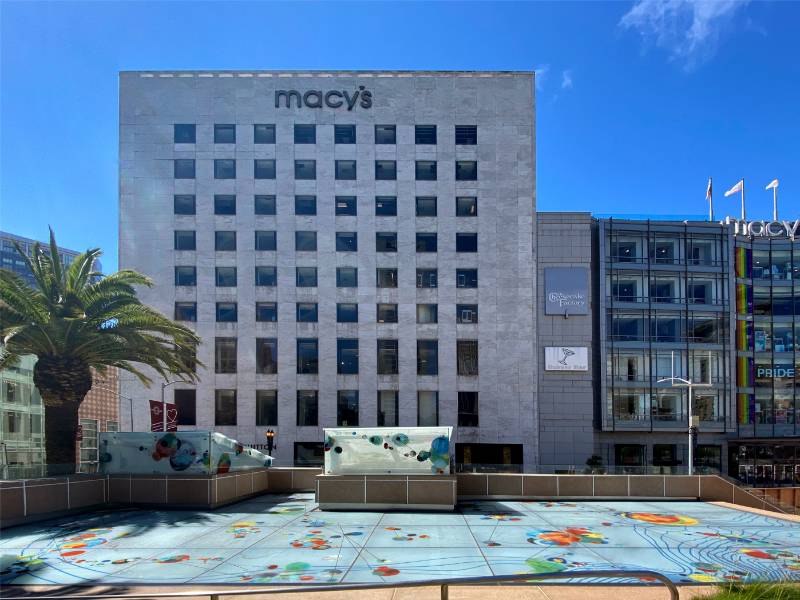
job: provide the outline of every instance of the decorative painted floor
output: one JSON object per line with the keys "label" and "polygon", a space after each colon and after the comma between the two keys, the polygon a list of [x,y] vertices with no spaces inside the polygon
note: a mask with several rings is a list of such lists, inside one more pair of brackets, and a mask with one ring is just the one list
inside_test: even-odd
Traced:
{"label": "decorative painted floor", "polygon": [[555,502],[491,501],[462,504],[456,513],[378,512],[326,512],[317,510],[310,493],[287,496],[262,496],[212,512],[124,510],[95,513],[6,530],[0,534],[0,584],[240,584],[423,581],[442,577],[610,569],[646,569],[659,571],[679,583],[800,579],[800,524],[699,502]]}

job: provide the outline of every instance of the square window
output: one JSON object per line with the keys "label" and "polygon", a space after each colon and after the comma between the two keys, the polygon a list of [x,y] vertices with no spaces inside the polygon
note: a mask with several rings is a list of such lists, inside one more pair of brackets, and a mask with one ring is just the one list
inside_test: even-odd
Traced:
{"label": "square window", "polygon": [[478,288],[478,274],[477,269],[457,269],[456,273],[457,285],[458,288]]}
{"label": "square window", "polygon": [[237,397],[236,390],[218,390],[215,390],[215,426],[236,426],[237,422]]}
{"label": "square window", "polygon": [[344,427],[357,427],[359,422],[359,413],[358,390],[339,390],[337,393],[337,426]]}
{"label": "square window", "polygon": [[334,127],[334,140],[335,144],[356,144],[356,126],[353,124],[336,124]]}
{"label": "square window", "polygon": [[337,267],[336,274],[336,283],[337,287],[358,287],[358,271],[356,267]]}
{"label": "square window", "polygon": [[437,217],[437,198],[434,196],[418,196],[416,199],[416,217]]}
{"label": "square window", "polygon": [[228,144],[232,144],[236,142],[236,133],[235,124],[214,124],[214,143],[217,144],[223,143]]}
{"label": "square window", "polygon": [[378,268],[376,275],[376,287],[381,288],[397,288],[398,279],[397,274],[397,269],[393,268]]}
{"label": "square window", "polygon": [[236,251],[236,231],[215,231],[215,251]]}
{"label": "square window", "polygon": [[234,302],[216,302],[216,322],[237,322],[237,304]]}
{"label": "square window", "polygon": [[318,422],[318,390],[297,390],[297,420],[296,422],[297,426],[312,426],[316,427]]}
{"label": "square window", "polygon": [[196,425],[196,390],[192,389],[174,389],[174,401],[177,411],[177,425],[181,425],[192,426]]}
{"label": "square window", "polygon": [[463,427],[478,427],[479,422],[478,417],[478,392],[458,392],[458,426]]}
{"label": "square window", "polygon": [[456,161],[455,168],[455,176],[457,181],[473,181],[477,180],[477,161]]}
{"label": "square window", "polygon": [[418,144],[435,145],[437,142],[437,134],[436,125],[415,125],[415,143]]}
{"label": "square window", "polygon": [[417,312],[417,324],[434,324],[438,323],[438,304],[417,304],[416,308]]}
{"label": "square window", "polygon": [[174,233],[174,249],[176,250],[191,251],[196,250],[196,238],[195,231],[181,230],[176,230]]}
{"label": "square window", "polygon": [[175,266],[175,286],[196,286],[196,266]]}
{"label": "square window", "polygon": [[315,252],[317,249],[317,236],[315,231],[295,231],[295,251],[300,252],[304,251],[307,252]]}
{"label": "square window", "polygon": [[235,287],[237,284],[237,271],[236,267],[229,266],[225,267],[215,267],[215,278],[217,287]]}
{"label": "square window", "polygon": [[316,126],[313,124],[294,124],[294,144],[316,144]]}
{"label": "square window", "polygon": [[335,160],[335,179],[340,180],[356,180],[356,160]]}
{"label": "square window", "polygon": [[395,390],[378,390],[377,409],[378,409],[377,420],[378,427],[397,427],[399,424],[399,408],[398,403],[399,393]]}
{"label": "square window", "polygon": [[278,422],[278,413],[277,390],[256,390],[256,426],[263,427],[277,426]]}
{"label": "square window", "polygon": [[318,340],[315,338],[297,338],[297,374],[318,374]]}
{"label": "square window", "polygon": [[375,160],[375,180],[397,180],[397,165],[395,160]]}
{"label": "square window", "polygon": [[377,373],[387,375],[398,374],[399,365],[398,358],[398,340],[394,339],[379,339],[377,342]]}
{"label": "square window", "polygon": [[477,197],[456,197],[456,216],[463,217],[470,217],[477,216]]}
{"label": "square window", "polygon": [[457,314],[457,323],[464,324],[473,324],[478,322],[478,304],[457,304],[456,310]]}
{"label": "square window", "polygon": [[418,391],[418,419],[417,426],[438,426],[438,391]]}
{"label": "square window", "polygon": [[417,340],[417,374],[424,376],[426,375],[431,376],[438,375],[438,340],[423,340]]}
{"label": "square window", "polygon": [[397,252],[397,232],[376,232],[376,252]]}
{"label": "square window", "polygon": [[174,159],[174,179],[195,179],[195,159]]}
{"label": "square window", "polygon": [[278,370],[277,347],[277,338],[256,338],[256,372],[259,374],[277,374]]}
{"label": "square window", "polygon": [[296,267],[296,287],[317,287],[317,271],[316,267]]}
{"label": "square window", "polygon": [[197,322],[197,309],[196,302],[175,302],[175,320],[180,321]]}
{"label": "square window", "polygon": [[254,179],[268,179],[272,180],[276,179],[276,163],[275,159],[254,159]]}
{"label": "square window", "polygon": [[437,269],[416,269],[416,288],[437,288],[438,284],[438,276]]}
{"label": "square window", "polygon": [[277,302],[256,302],[256,322],[277,322]]}
{"label": "square window", "polygon": [[416,233],[416,252],[437,252],[437,233]]}
{"label": "square window", "polygon": [[456,233],[456,252],[477,252],[478,248],[478,238],[477,233]]}
{"label": "square window", "polygon": [[318,303],[296,303],[296,322],[303,322],[314,323],[318,322]]}
{"label": "square window", "polygon": [[335,201],[335,214],[338,216],[357,216],[357,200],[355,196],[336,196]]}
{"label": "square window", "polygon": [[419,160],[415,162],[415,174],[416,180],[435,181],[437,178],[437,165],[436,161],[424,160]]}
{"label": "square window", "polygon": [[457,340],[457,371],[459,376],[478,376],[478,340]]}
{"label": "square window", "polygon": [[398,304],[377,304],[376,309],[376,321],[379,323],[398,323]]}
{"label": "square window", "polygon": [[294,160],[295,168],[295,180],[312,180],[316,179],[316,161],[310,159]]}
{"label": "square window", "polygon": [[214,159],[214,175],[215,179],[236,179],[236,163],[234,159]]}
{"label": "square window", "polygon": [[237,338],[217,337],[215,340],[215,373],[220,374],[231,374],[236,373],[237,365]]}
{"label": "square window", "polygon": [[376,196],[375,201],[375,212],[376,216],[397,216],[397,198],[394,196]]}
{"label": "square window", "polygon": [[396,125],[375,125],[375,144],[396,144]]}
{"label": "square window", "polygon": [[342,323],[358,323],[358,303],[337,303],[337,322]]}
{"label": "square window", "polygon": [[214,195],[214,209],[215,215],[236,215],[236,195]]}
{"label": "square window", "polygon": [[174,195],[174,214],[179,215],[196,215],[196,202],[195,195]]}
{"label": "square window", "polygon": [[477,145],[477,125],[455,125],[455,145]]}
{"label": "square window", "polygon": [[295,197],[295,214],[298,215],[312,216],[317,214],[317,200],[315,195],[299,195]]}
{"label": "square window", "polygon": [[275,124],[254,124],[254,144],[275,144],[276,142]]}
{"label": "square window", "polygon": [[359,349],[358,339],[348,338],[341,338],[337,340],[337,373],[346,375],[351,374],[358,374],[358,347]]}
{"label": "square window", "polygon": [[192,144],[196,143],[196,128],[195,124],[174,124],[174,143],[188,143]]}
{"label": "square window", "polygon": [[254,195],[254,215],[261,215],[272,216],[276,215],[276,197],[273,195]]}
{"label": "square window", "polygon": [[336,252],[357,252],[357,232],[336,232]]}
{"label": "square window", "polygon": [[255,266],[255,285],[261,287],[273,287],[277,285],[277,281],[276,266]]}

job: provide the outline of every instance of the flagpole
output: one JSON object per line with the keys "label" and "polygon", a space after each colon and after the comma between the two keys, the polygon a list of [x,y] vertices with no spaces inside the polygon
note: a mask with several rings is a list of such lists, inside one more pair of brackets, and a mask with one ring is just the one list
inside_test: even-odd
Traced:
{"label": "flagpole", "polygon": [[745,202],[744,177],[741,181],[742,185],[741,190],[741,217],[742,221],[746,221]]}
{"label": "flagpole", "polygon": [[773,221],[777,221],[778,220],[777,199],[777,186],[773,186]]}
{"label": "flagpole", "polygon": [[709,204],[709,222],[713,222],[714,218],[713,213],[713,200],[712,198],[713,194],[712,179],[713,178],[709,177],[709,192],[708,196]]}

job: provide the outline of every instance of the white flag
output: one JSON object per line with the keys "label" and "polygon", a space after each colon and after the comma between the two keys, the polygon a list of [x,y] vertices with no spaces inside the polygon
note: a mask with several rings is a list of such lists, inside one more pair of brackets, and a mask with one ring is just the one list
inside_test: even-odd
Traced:
{"label": "white flag", "polygon": [[778,179],[775,179],[767,185],[765,189],[767,190],[771,189],[778,188],[779,184],[779,183]]}
{"label": "white flag", "polygon": [[724,196],[727,197],[739,192],[741,192],[743,188],[743,180],[740,180],[737,184],[724,193]]}
{"label": "white flag", "polygon": [[711,200],[712,196],[712,181],[711,176],[708,181],[706,199]]}

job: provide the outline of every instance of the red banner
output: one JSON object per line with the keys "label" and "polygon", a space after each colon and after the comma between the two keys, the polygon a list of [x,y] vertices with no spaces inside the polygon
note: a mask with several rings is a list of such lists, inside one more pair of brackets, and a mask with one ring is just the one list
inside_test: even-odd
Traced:
{"label": "red banner", "polygon": [[177,424],[178,410],[176,404],[166,404],[166,412],[167,416],[166,429],[168,431],[177,431]]}
{"label": "red banner", "polygon": [[163,404],[158,401],[150,400],[150,409],[151,431],[164,431],[164,425]]}

